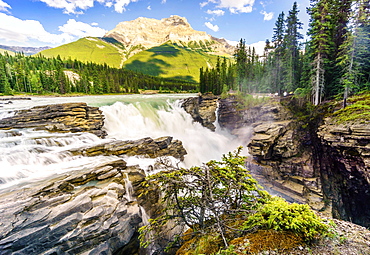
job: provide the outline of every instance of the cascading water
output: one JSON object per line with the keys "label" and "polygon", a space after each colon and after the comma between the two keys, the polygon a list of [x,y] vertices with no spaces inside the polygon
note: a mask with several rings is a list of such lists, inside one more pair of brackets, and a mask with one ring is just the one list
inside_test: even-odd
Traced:
{"label": "cascading water", "polygon": [[[240,145],[238,140],[231,135],[219,129],[213,132],[194,122],[190,115],[181,108],[178,99],[189,97],[189,95],[154,95],[148,96],[134,95],[126,96],[104,96],[57,98],[37,98],[27,101],[17,102],[4,106],[0,111],[0,118],[12,115],[14,110],[29,108],[34,106],[66,102],[85,102],[92,106],[99,106],[105,116],[105,123],[104,127],[108,134],[108,139],[132,140],[147,137],[157,138],[163,136],[170,136],[181,141],[188,153],[185,157],[185,166],[199,165],[212,159],[220,159],[221,155],[235,149]],[[112,160],[115,156],[103,156],[89,157],[72,155],[69,151],[74,148],[81,148],[85,146],[101,142],[102,140],[94,135],[86,133],[81,134],[59,133],[51,133],[44,131],[36,131],[29,129],[22,130],[0,131],[0,189],[13,185],[18,187],[52,175],[69,171],[88,168],[106,161]],[[132,157],[124,159],[130,164],[139,164],[145,167],[153,164],[153,160]]]}
{"label": "cascading water", "polygon": [[153,106],[148,103],[126,104],[118,102],[111,106],[105,106],[101,107],[105,116],[105,129],[108,133],[108,137],[125,140],[138,139],[145,137],[157,138],[163,136],[170,136],[181,141],[189,154],[185,157],[185,165],[188,167],[194,165],[198,165],[211,159],[220,159],[221,155],[230,151],[234,150],[240,145],[235,137],[219,129],[213,132],[197,123],[193,121],[192,117],[181,108],[180,103],[177,101],[172,103],[168,102],[166,104]]}

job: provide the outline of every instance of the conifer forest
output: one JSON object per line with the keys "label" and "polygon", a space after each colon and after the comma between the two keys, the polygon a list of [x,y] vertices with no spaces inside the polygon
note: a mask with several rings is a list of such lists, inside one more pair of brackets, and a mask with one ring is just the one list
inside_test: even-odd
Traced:
{"label": "conifer forest", "polygon": [[19,53],[13,56],[6,53],[0,56],[0,93],[7,95],[15,93],[47,94],[54,93],[58,94],[75,93],[91,94],[114,93],[138,93],[140,89],[150,90],[177,91],[194,91],[198,88],[198,84],[180,80],[150,76],[128,70],[113,68],[105,64],[85,63],[75,60],[62,60],[59,56],[55,58],[46,58],[41,55],[33,56],[29,56]]}
{"label": "conifer forest", "polygon": [[308,39],[303,42],[304,35],[300,32],[303,25],[298,18],[298,6],[295,2],[288,14],[280,13],[276,21],[271,40],[266,40],[263,56],[258,56],[253,48],[246,47],[245,40],[241,39],[234,54],[235,63],[225,60],[219,60],[215,68],[200,69],[200,92],[212,91],[215,95],[231,90],[249,93],[261,92],[277,94],[292,93],[302,95],[317,105],[324,100],[340,94],[345,99],[351,94],[370,89],[370,0],[311,0],[311,4],[307,11],[310,17],[308,33]]}

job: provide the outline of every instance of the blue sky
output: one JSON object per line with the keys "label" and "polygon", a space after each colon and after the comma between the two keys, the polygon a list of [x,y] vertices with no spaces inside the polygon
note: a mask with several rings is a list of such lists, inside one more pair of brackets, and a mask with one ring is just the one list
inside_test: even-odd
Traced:
{"label": "blue sky", "polygon": [[[108,31],[114,28],[119,22],[132,20],[141,17],[145,17],[159,19],[166,18],[172,15],[178,15],[186,18],[195,30],[204,31],[213,36],[237,42],[241,38],[245,39],[247,44],[256,45],[272,37],[273,29],[277,16],[283,11],[286,15],[292,7],[295,0],[202,0],[198,1],[190,0],[0,0],[0,44],[16,46],[49,46],[53,47],[74,41],[84,36],[102,36]],[[297,0],[300,12],[298,17],[305,25],[303,32],[307,29],[308,17],[306,10],[309,4],[309,0]]]}

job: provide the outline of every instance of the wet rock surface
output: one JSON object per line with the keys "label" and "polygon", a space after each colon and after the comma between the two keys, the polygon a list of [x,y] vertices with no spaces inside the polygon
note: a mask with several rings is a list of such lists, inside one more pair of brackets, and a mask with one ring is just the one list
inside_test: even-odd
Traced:
{"label": "wet rock surface", "polygon": [[[0,210],[1,214],[0,233],[0,254],[112,254],[131,242],[143,220],[143,208],[136,198],[139,194],[137,188],[146,176],[143,171],[136,167],[127,167],[125,162],[121,158],[97,166],[93,169],[89,169],[61,174],[50,179],[29,184],[20,189],[0,191]],[[153,203],[150,211],[155,212],[155,203],[159,198],[158,193],[152,190],[150,199]],[[128,182],[133,183],[131,192]],[[142,200],[148,200],[145,196]]]}
{"label": "wet rock surface", "polygon": [[6,118],[0,120],[0,129],[32,128],[47,130],[53,132],[90,132],[100,137],[106,137],[106,132],[102,130],[104,123],[104,117],[101,111],[96,107],[91,107],[84,103],[66,103],[64,104],[58,104],[42,106],[37,106],[30,109],[17,111],[14,116]]}

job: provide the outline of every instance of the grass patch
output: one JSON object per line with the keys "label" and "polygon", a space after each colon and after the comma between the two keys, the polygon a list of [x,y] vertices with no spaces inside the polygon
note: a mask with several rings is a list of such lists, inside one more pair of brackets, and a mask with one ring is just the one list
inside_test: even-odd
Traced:
{"label": "grass patch", "polygon": [[365,93],[367,94],[363,94],[349,98],[347,107],[341,109],[333,113],[333,121],[338,124],[349,123],[366,123],[370,122],[370,93]]}

